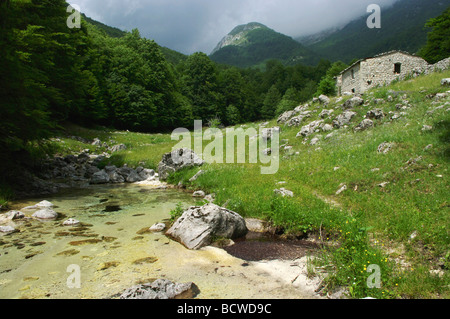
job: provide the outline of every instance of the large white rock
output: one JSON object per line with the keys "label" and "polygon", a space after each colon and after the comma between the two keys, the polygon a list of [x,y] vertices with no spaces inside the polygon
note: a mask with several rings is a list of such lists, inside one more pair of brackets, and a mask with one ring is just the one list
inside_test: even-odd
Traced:
{"label": "large white rock", "polygon": [[319,117],[323,119],[328,117],[335,111],[332,109],[328,109],[330,110],[324,109],[319,115]]}
{"label": "large white rock", "polygon": [[294,193],[291,191],[284,188],[280,188],[282,189],[275,189],[274,192],[275,194],[280,195],[283,197],[294,197]]}
{"label": "large white rock", "polygon": [[166,227],[167,226],[163,223],[159,223],[152,225],[149,229],[150,231],[155,232],[159,232],[163,231]]}
{"label": "large white rock", "polygon": [[297,137],[302,137],[300,136],[306,137],[314,133],[316,129],[318,129],[323,126],[324,121],[322,120],[318,120],[312,122],[307,125],[303,126],[301,130],[297,135]]}
{"label": "large white rock", "polygon": [[284,124],[290,120],[296,113],[295,111],[287,111],[280,115],[280,116],[277,121],[278,124]]}
{"label": "large white rock", "polygon": [[309,117],[311,117],[307,114],[303,115],[300,115],[292,117],[288,122],[288,126],[290,127],[295,126],[300,126],[304,119]]}
{"label": "large white rock", "polygon": [[35,205],[36,206],[39,208],[49,208],[54,206],[54,204],[46,200],[40,202]]}
{"label": "large white rock", "polygon": [[359,125],[354,128],[354,131],[363,131],[374,126],[374,122],[372,120],[368,119],[364,119]]}
{"label": "large white rock", "polygon": [[158,279],[153,282],[146,284],[134,286],[126,290],[120,297],[120,299],[152,299],[156,300],[165,299],[188,299],[193,298],[200,292],[198,288],[195,284],[191,282],[187,283],[174,283],[166,279]]}
{"label": "large white rock", "polygon": [[366,117],[369,119],[380,119],[384,117],[385,115],[381,109],[375,109],[367,112]]}
{"label": "large white rock", "polygon": [[11,220],[21,219],[25,217],[25,214],[19,211],[14,211],[14,210],[6,213],[5,216],[6,217]]}
{"label": "large white rock", "polygon": [[130,174],[126,179],[126,182],[129,183],[133,183],[137,182],[142,181],[142,179],[136,171],[132,170]]}
{"label": "large white rock", "polygon": [[125,150],[127,149],[126,145],[122,144],[118,144],[120,145],[115,145],[111,147],[110,146],[110,150],[112,153],[115,152]]}
{"label": "large white rock", "polygon": [[17,230],[13,227],[9,225],[5,226],[0,226],[0,232],[5,233],[12,233],[16,231]]}
{"label": "large white rock", "polygon": [[330,103],[330,98],[328,96],[324,95],[320,95],[319,97],[319,101],[323,104],[327,104],[326,105]]}
{"label": "large white rock", "polygon": [[441,80],[441,85],[444,86],[450,86],[450,78],[445,78]]}
{"label": "large white rock", "polygon": [[164,155],[161,161],[158,166],[158,172],[160,180],[167,180],[169,174],[177,171],[186,167],[196,166],[200,166],[204,164],[203,160],[191,150],[186,148],[181,148],[183,149],[178,149]]}
{"label": "large white rock", "polygon": [[343,113],[336,118],[333,122],[333,127],[337,128],[338,129],[350,123],[353,118],[354,117],[358,114],[357,113],[350,111],[344,111]]}
{"label": "large white rock", "polygon": [[55,219],[58,217],[58,213],[53,210],[54,209],[48,208],[44,208],[35,212],[32,216],[33,217],[39,219]]}
{"label": "large white rock", "polygon": [[230,239],[234,239],[242,237],[248,232],[245,221],[239,214],[211,203],[200,207],[194,206],[185,211],[182,215],[165,234],[179,241],[189,249],[197,250],[212,243],[213,238],[221,237]]}
{"label": "large white rock", "polygon": [[357,106],[363,105],[364,104],[364,100],[362,98],[358,97],[354,97],[344,102],[343,107],[345,109],[353,108]]}
{"label": "large white rock", "polygon": [[332,125],[328,124],[326,124],[322,127],[322,131],[324,132],[328,132],[333,130],[333,129]]}
{"label": "large white rock", "polygon": [[139,171],[137,169],[137,172],[142,180],[146,180],[155,178],[155,176],[156,172],[152,169],[145,169],[145,168]]}
{"label": "large white rock", "polygon": [[110,182],[110,176],[104,169],[100,171],[93,174],[90,181],[91,184],[105,184]]}
{"label": "large white rock", "polygon": [[200,190],[199,191],[195,191],[193,194],[193,197],[202,197],[202,198],[206,196],[206,193],[204,191]]}
{"label": "large white rock", "polygon": [[392,148],[396,145],[393,143],[384,142],[378,146],[377,151],[379,153],[386,154],[392,150]]}

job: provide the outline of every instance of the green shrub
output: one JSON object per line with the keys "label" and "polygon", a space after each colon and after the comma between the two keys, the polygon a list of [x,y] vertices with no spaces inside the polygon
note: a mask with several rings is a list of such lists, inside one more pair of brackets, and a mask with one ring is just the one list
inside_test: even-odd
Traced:
{"label": "green shrub", "polygon": [[171,222],[175,222],[179,217],[181,217],[185,210],[183,207],[183,205],[180,201],[178,204],[177,202],[176,208],[172,209],[170,212],[170,220]]}

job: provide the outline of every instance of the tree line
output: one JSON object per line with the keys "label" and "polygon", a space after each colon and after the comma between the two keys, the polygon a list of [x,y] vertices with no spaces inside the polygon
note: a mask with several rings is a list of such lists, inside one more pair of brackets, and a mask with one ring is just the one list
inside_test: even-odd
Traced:
{"label": "tree line", "polygon": [[299,66],[287,67],[276,61],[267,62],[265,70],[241,69],[215,64],[205,53],[196,53],[177,63],[168,62],[158,44],[141,36],[138,30],[134,30],[121,37],[111,37],[98,27],[83,20],[80,29],[67,27],[67,3],[62,0],[21,1],[17,0],[0,0],[1,31],[0,36],[0,66],[1,70],[0,87],[1,101],[0,118],[1,146],[3,153],[23,149],[27,143],[51,136],[65,120],[84,125],[102,125],[114,128],[148,132],[167,130],[182,126],[190,127],[195,119],[209,120],[216,119],[226,125],[271,118],[276,114],[282,101],[284,108],[309,98],[315,93],[318,82],[330,66],[329,61],[322,61],[315,67]]}

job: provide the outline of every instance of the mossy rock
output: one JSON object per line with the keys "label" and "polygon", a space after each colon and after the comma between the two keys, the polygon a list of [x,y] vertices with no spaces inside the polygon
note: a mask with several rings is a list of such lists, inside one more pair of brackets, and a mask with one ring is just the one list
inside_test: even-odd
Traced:
{"label": "mossy rock", "polygon": [[39,252],[33,252],[25,256],[25,259],[28,259],[33,257],[39,254],[40,254],[44,253],[41,251],[37,251]]}
{"label": "mossy rock", "polygon": [[79,246],[89,244],[95,244],[103,241],[100,239],[96,239],[92,238],[94,239],[89,239],[78,241],[73,241],[69,243],[70,245],[75,246]]}
{"label": "mossy rock", "polygon": [[58,256],[72,256],[77,254],[81,252],[80,251],[75,249],[69,249],[71,250],[66,250],[61,252],[56,255]]}
{"label": "mossy rock", "polygon": [[157,259],[159,258],[153,257],[145,257],[147,258],[143,258],[135,260],[133,263],[134,264],[138,265],[148,263],[146,264],[150,263],[154,263],[159,260]]}
{"label": "mossy rock", "polygon": [[39,246],[44,245],[47,243],[45,242],[41,241],[43,242],[36,242],[29,245],[32,246]]}
{"label": "mossy rock", "polygon": [[99,271],[107,270],[108,269],[112,267],[116,267],[121,263],[117,261],[111,261],[113,262],[109,262],[101,263],[97,269]]}
{"label": "mossy rock", "polygon": [[136,232],[136,234],[138,234],[139,235],[152,233],[152,231],[150,231],[150,227],[145,227]]}
{"label": "mossy rock", "polygon": [[102,236],[102,240],[109,243],[109,242],[113,242],[114,241],[118,239],[115,237],[106,236]]}

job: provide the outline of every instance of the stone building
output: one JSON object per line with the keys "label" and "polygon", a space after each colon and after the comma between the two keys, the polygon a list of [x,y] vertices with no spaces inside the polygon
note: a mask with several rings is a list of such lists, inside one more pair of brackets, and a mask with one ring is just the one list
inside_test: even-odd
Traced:
{"label": "stone building", "polygon": [[429,68],[429,64],[423,59],[417,56],[401,51],[391,51],[369,58],[362,59],[356,62],[346,69],[341,72],[337,77],[337,91],[339,96],[346,92],[356,94],[361,94],[374,87],[390,84],[393,80],[405,78],[408,75],[417,75],[423,73]]}

